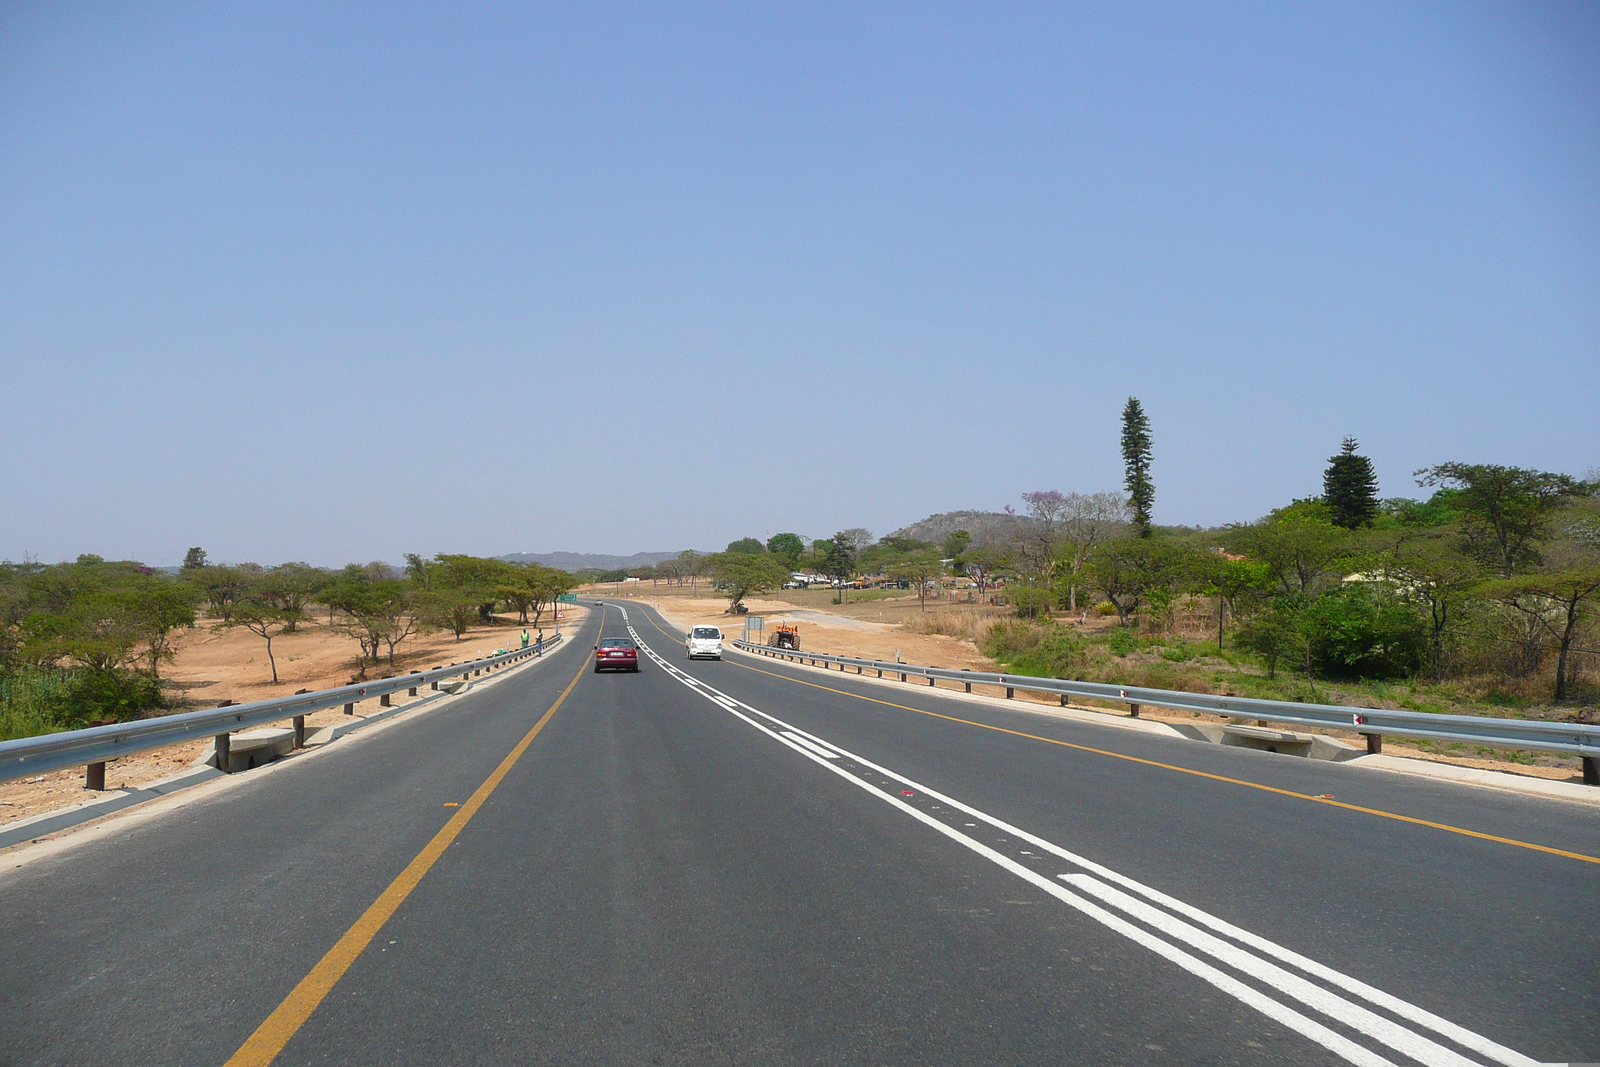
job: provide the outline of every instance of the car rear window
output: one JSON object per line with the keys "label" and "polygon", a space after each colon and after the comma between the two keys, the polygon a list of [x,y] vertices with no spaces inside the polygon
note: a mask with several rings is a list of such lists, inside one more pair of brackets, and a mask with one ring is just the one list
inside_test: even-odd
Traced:
{"label": "car rear window", "polygon": [[712,627],[695,627],[692,632],[692,636],[696,638],[718,638],[722,636],[719,629]]}
{"label": "car rear window", "polygon": [[600,643],[600,647],[612,647],[631,648],[635,647],[634,642],[630,639],[603,639]]}

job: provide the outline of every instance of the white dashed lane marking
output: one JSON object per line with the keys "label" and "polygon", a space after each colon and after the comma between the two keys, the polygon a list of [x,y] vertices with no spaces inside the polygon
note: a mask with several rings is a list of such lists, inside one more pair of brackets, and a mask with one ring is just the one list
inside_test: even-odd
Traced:
{"label": "white dashed lane marking", "polygon": [[[1351,1063],[1372,1067],[1392,1067],[1391,1052],[1428,1067],[1481,1067],[1485,1062],[1515,1067],[1539,1067],[1539,1062],[1419,1007],[1301,955],[905,777],[734,698],[678,669],[646,644],[618,605],[607,605],[621,611],[629,633],[649,658],[676,680],[759,731],[925,825]],[[1039,869],[1056,865],[1052,858],[1073,864],[1079,870],[1059,874]],[[954,811],[978,821],[955,823]],[[1031,844],[1039,853],[1018,847]]]}

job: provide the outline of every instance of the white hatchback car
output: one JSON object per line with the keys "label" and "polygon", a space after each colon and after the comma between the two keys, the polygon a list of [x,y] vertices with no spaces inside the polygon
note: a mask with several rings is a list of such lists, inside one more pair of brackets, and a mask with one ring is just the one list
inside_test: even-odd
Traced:
{"label": "white hatchback car", "polygon": [[712,626],[695,626],[690,630],[686,640],[687,657],[692,660],[703,657],[722,659],[722,645],[723,635],[719,628]]}

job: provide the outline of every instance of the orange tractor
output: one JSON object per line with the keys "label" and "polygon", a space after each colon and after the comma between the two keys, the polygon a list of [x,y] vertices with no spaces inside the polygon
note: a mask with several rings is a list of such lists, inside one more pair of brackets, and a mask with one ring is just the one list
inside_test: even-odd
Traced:
{"label": "orange tractor", "polygon": [[768,645],[775,648],[796,651],[800,650],[801,644],[797,625],[791,624],[785,625],[779,624],[769,638]]}

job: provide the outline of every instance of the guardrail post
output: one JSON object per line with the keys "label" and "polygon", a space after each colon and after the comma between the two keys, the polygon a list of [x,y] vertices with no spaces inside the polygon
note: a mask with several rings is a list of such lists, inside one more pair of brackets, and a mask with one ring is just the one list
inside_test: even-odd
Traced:
{"label": "guardrail post", "polygon": [[439,691],[439,682],[435,679],[431,684],[431,691]]}
{"label": "guardrail post", "polygon": [[929,675],[928,678],[928,685],[932,687],[936,686],[936,680],[933,676]]}
{"label": "guardrail post", "polygon": [[908,674],[905,672],[900,672],[899,680],[902,682],[908,682]]}
{"label": "guardrail post", "polygon": [[[1015,693],[1015,689],[1011,686],[1007,686],[1005,690],[1006,699],[1014,699]],[[970,690],[970,683],[969,685],[969,692]]]}
{"label": "guardrail post", "polygon": [[1382,735],[1375,733],[1363,733],[1362,735],[1366,743],[1366,751],[1370,754],[1378,754],[1382,752]]}
{"label": "guardrail post", "polygon": [[1140,716],[1140,705],[1135,703],[1128,703],[1130,717],[1137,718]]}
{"label": "guardrail post", "polygon": [[346,715],[353,715],[355,703],[353,702],[344,703],[343,712]]}
{"label": "guardrail post", "polygon": [[85,781],[85,789],[102,792],[105,788],[105,773],[106,765],[104,761],[90,763],[86,766]]}
{"label": "guardrail post", "polygon": [[385,707],[392,707],[391,694],[385,693],[380,696],[380,706]]}
{"label": "guardrail post", "polygon": [[1586,755],[1581,757],[1583,771],[1582,776],[1585,785],[1600,786],[1600,757]]}
{"label": "guardrail post", "polygon": [[218,769],[224,773],[231,773],[230,767],[231,745],[230,735],[225,732],[214,736],[214,750]]}
{"label": "guardrail post", "polygon": [[304,715],[297,715],[293,717],[294,738],[293,749],[303,749],[305,746],[306,728]]}
{"label": "guardrail post", "polygon": [[1064,707],[1068,706],[1069,700],[1068,694],[1062,693],[1059,700],[1060,706]]}

